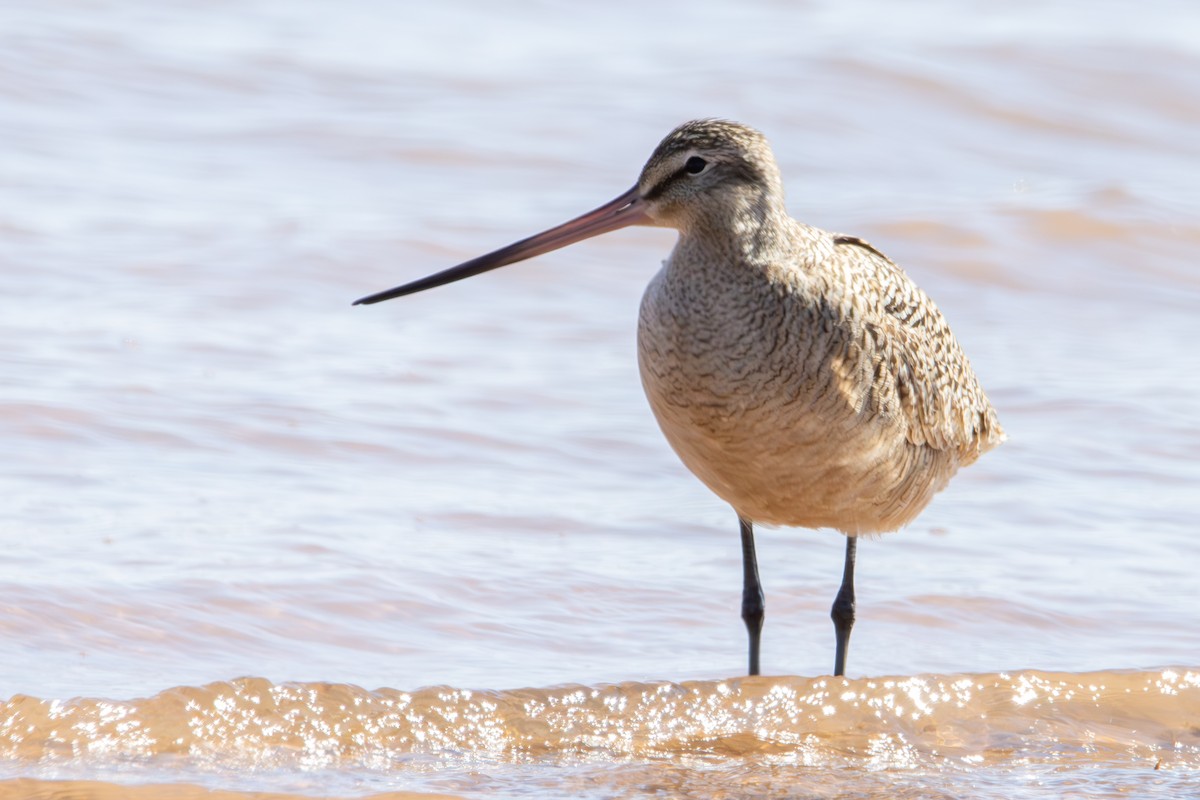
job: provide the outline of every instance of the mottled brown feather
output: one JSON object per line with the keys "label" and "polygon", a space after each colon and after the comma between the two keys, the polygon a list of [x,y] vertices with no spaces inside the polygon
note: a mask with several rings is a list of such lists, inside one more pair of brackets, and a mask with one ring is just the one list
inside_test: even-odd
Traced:
{"label": "mottled brown feather", "polygon": [[[766,139],[754,129],[721,120],[701,120],[680,126],[659,145],[643,170],[638,186],[655,189],[649,211],[657,223],[680,230],[680,242],[644,294],[639,325],[639,363],[647,396],[665,436],[690,470],[748,520],[772,524],[835,528],[851,535],[892,530],[912,520],[958,469],[1004,440],[1003,432],[972,368],[939,309],[895,263],[862,239],[823,231],[791,219],[784,206],[781,177]],[[690,175],[679,167],[696,154],[711,164],[702,175]]]}

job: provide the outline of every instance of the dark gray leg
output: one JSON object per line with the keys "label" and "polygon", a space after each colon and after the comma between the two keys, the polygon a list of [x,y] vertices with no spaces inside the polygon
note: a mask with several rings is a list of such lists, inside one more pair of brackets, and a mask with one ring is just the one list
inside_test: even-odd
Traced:
{"label": "dark gray leg", "polygon": [[743,556],[744,584],[741,616],[745,623],[749,637],[749,675],[759,675],[760,638],[764,620],[764,597],[759,577],[754,544],[752,521],[739,517]]}
{"label": "dark gray leg", "polygon": [[855,620],[855,598],[853,577],[856,555],[856,544],[857,540],[855,536],[847,536],[844,569],[842,583],[831,610],[831,616],[835,627],[836,643],[834,676],[844,676],[849,637]]}

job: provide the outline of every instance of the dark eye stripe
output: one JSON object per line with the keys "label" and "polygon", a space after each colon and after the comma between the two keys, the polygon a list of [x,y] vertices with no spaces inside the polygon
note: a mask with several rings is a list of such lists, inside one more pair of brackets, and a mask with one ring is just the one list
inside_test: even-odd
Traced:
{"label": "dark eye stripe", "polygon": [[689,165],[693,162],[690,158],[688,162],[654,186],[643,195],[643,200],[652,200],[662,195],[671,184],[680,179],[689,173]]}

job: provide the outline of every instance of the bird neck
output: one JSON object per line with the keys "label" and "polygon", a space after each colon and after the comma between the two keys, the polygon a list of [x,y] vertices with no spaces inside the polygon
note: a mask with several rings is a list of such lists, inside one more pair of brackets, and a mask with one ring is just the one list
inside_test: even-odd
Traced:
{"label": "bird neck", "polygon": [[676,249],[678,256],[690,260],[719,260],[725,263],[754,264],[777,263],[785,254],[791,220],[783,205],[782,199],[769,194],[747,192],[736,196],[733,204],[714,209],[701,209],[680,228],[680,239]]}

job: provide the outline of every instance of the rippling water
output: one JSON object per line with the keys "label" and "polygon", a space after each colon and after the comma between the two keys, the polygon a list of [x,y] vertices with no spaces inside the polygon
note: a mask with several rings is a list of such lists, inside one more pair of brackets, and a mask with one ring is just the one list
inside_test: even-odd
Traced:
{"label": "rippling water", "polygon": [[[137,701],[12,699],[1,711],[5,725],[0,751],[11,760],[50,765],[61,775],[114,772],[140,778],[148,763],[183,758],[179,772],[198,781],[229,773],[249,772],[251,784],[273,782],[282,772],[296,788],[376,790],[398,782],[420,791],[527,796],[814,797],[959,797],[965,783],[986,797],[1068,796],[1100,779],[1111,789],[1141,797],[1181,797],[1200,767],[1200,672],[1153,672],[928,676],[869,679],[746,678],[722,681],[639,683],[500,691],[433,687],[410,692],[362,689],[338,684],[276,684],[257,678],[171,690]],[[7,783],[50,793],[78,781]],[[103,783],[92,790],[100,797],[121,796],[126,787]]]}
{"label": "rippling water", "polygon": [[[1200,510],[1199,397],[1200,19],[1186,1],[1120,6],[1014,2],[986,12],[956,4],[813,3],[530,5],[273,2],[0,4],[0,375],[1,494],[0,639],[0,797],[202,797],[207,789],[345,797],[416,792],[468,797],[1183,797],[1200,794],[1200,563],[1193,537]],[[797,218],[871,239],[939,301],[995,404],[1011,441],[962,474],[912,527],[859,548],[859,611],[847,682],[832,680],[830,606],[840,573],[841,537],[804,531],[763,531],[758,544],[768,603],[762,679],[745,679],[738,540],[733,515],[684,471],[660,437],[640,392],[632,347],[638,297],[673,241],[669,231],[624,231],[504,271],[381,307],[350,308],[352,299],[443,267],[583,212],[629,187],[653,146],[677,122],[725,115],[760,127],[772,138]]]}

